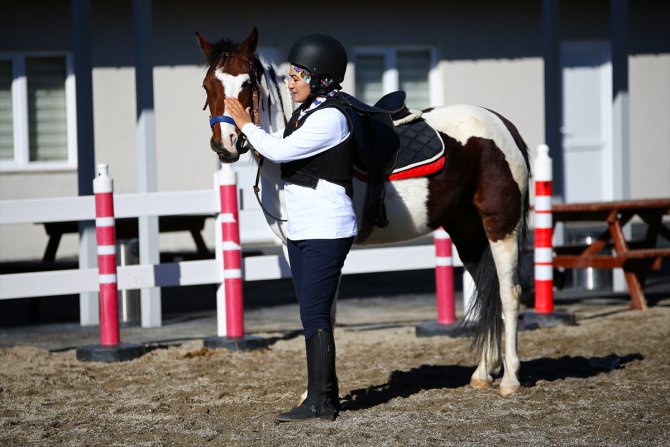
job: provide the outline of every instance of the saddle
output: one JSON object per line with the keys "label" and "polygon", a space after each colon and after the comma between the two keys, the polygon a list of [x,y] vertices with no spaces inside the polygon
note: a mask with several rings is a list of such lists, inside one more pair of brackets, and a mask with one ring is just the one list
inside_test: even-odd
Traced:
{"label": "saddle", "polygon": [[373,107],[346,93],[341,93],[340,97],[349,119],[355,147],[354,154],[354,168],[366,170],[368,184],[363,212],[363,228],[359,229],[358,241],[365,240],[371,231],[373,225],[382,228],[387,226],[389,222],[387,218],[384,202],[385,193],[384,184],[385,179],[393,170],[396,165],[400,141],[394,127],[393,116],[403,114],[407,110],[404,103],[406,95],[404,91],[397,91],[389,94],[380,99]]}
{"label": "saddle", "polygon": [[439,136],[420,116],[420,112],[414,114],[405,106],[406,92],[396,91],[383,96],[375,105],[371,106],[346,93],[340,93],[340,97],[349,119],[354,142],[354,176],[360,180],[368,182],[361,225],[357,239],[359,243],[365,241],[375,226],[385,228],[389,223],[384,202],[385,194],[385,181],[411,177],[434,172],[442,167],[443,163],[444,144]]}

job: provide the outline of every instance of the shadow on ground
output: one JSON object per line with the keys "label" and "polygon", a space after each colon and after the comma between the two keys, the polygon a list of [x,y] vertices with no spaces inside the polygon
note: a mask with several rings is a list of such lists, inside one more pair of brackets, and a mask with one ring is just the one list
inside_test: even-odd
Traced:
{"label": "shadow on ground", "polygon": [[[354,390],[342,398],[342,411],[359,411],[380,405],[399,397],[407,398],[424,390],[439,389],[451,389],[463,387],[468,385],[475,368],[456,365],[422,365],[407,371],[393,371],[387,383]],[[620,368],[626,364],[636,360],[642,360],[643,356],[637,352],[623,356],[611,355],[600,357],[565,356],[557,359],[551,358],[542,358],[521,362],[520,380],[523,387],[534,387],[540,381],[552,381],[573,378],[585,379]]]}

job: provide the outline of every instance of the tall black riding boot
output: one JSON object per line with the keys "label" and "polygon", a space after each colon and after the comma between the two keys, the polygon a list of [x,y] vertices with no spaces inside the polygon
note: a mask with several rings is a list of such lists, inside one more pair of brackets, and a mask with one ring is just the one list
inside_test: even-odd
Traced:
{"label": "tall black riding boot", "polygon": [[319,418],[333,421],[339,412],[339,399],[335,374],[335,345],[332,331],[320,329],[306,341],[306,349],[308,380],[308,391],[306,399],[298,406],[287,412],[278,415],[277,420],[282,422],[297,421]]}

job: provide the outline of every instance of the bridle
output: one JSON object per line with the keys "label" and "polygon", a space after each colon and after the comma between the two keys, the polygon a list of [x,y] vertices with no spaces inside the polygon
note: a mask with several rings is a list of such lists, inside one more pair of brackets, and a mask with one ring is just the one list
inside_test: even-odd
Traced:
{"label": "bridle", "polygon": [[[223,59],[221,66],[225,65],[226,59],[232,57],[245,57],[249,59],[249,75],[250,77],[249,84],[251,91],[249,102],[250,117],[253,123],[258,126],[260,121],[259,107],[260,91],[261,88],[258,73],[263,71],[260,61],[257,56],[241,53],[236,53],[224,52],[221,57]],[[238,139],[236,145],[237,153],[244,154],[249,150],[250,146],[244,134],[240,132],[238,127]],[[236,124],[231,117],[224,115],[214,115],[209,117],[210,128],[212,128],[218,123],[226,123],[236,126]],[[208,105],[208,98],[203,108],[204,111]]]}
{"label": "bridle", "polygon": [[[265,73],[260,60],[257,56],[240,53],[233,53],[227,52],[222,55],[222,58],[233,57],[245,57],[249,58],[249,74],[250,78],[249,83],[251,89],[251,93],[249,103],[250,117],[253,123],[258,126],[260,122],[260,114],[259,107],[265,110],[264,105],[260,103],[261,83],[259,73]],[[253,148],[249,143],[244,133],[241,132],[232,118],[225,115],[210,116],[209,121],[211,129],[216,123],[227,123],[236,126],[238,137],[236,148],[239,154],[243,154]],[[254,149],[254,154],[258,159],[258,166],[256,178],[253,188],[258,203],[265,215],[279,222],[286,222],[287,220],[276,217],[267,210],[260,199],[260,191],[259,184],[264,157]],[[268,69],[269,79],[266,75],[266,81],[269,91],[271,88],[270,79],[276,92],[285,126],[287,125],[288,121],[285,114],[283,101],[276,78],[276,73],[271,65]],[[267,94],[267,108],[269,120],[271,124],[271,96]],[[208,99],[206,99],[203,110],[206,110],[208,103]],[[226,63],[224,59],[222,66]]]}

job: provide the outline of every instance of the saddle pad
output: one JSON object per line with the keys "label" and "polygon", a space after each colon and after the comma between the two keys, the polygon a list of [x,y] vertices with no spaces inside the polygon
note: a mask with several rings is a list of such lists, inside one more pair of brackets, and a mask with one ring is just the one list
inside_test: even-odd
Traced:
{"label": "saddle pad", "polygon": [[[436,172],[444,166],[444,156],[445,148],[444,143],[437,132],[422,119],[418,119],[409,123],[401,125],[395,128],[399,138],[400,144],[397,162],[391,174],[387,176],[387,180],[397,180],[428,175]],[[367,172],[354,165],[354,176],[361,180],[367,180]]]}

